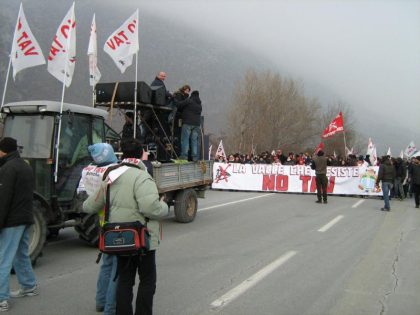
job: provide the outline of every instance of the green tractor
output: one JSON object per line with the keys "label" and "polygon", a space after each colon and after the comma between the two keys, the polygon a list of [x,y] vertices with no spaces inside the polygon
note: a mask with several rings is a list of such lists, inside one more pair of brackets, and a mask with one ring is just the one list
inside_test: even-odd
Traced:
{"label": "green tractor", "polygon": [[[119,135],[105,123],[108,113],[100,109],[84,106],[64,103],[61,116],[61,107],[59,102],[47,101],[25,101],[5,104],[1,110],[3,121],[3,137],[12,137],[18,140],[22,157],[32,166],[35,177],[34,206],[34,215],[35,223],[32,228],[30,243],[30,254],[33,264],[41,254],[48,235],[57,235],[60,228],[73,226],[81,238],[93,244],[97,242],[97,215],[88,215],[82,212],[82,203],[85,197],[83,194],[78,193],[78,187],[81,176],[82,169],[92,161],[86,147],[94,143],[105,142],[119,142]],[[61,119],[61,132],[58,131]]]}

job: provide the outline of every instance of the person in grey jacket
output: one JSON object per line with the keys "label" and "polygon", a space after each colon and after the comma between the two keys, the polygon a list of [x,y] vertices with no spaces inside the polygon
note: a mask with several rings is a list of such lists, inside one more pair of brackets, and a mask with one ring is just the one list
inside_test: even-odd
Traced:
{"label": "person in grey jacket", "polygon": [[322,203],[322,199],[325,205],[326,203],[327,205],[327,193],[328,179],[326,175],[327,171],[327,159],[324,155],[324,153],[321,149],[314,158],[312,163],[311,168],[315,170],[316,177],[317,199],[316,203]]}
{"label": "person in grey jacket", "polygon": [[[134,286],[137,272],[139,273],[140,281],[137,294],[135,314],[153,314],[153,299],[156,288],[156,270],[155,253],[160,241],[160,224],[158,220],[168,215],[168,205],[164,202],[163,197],[159,198],[157,187],[153,179],[147,172],[144,166],[140,161],[140,168],[124,166],[110,172],[108,176],[103,182],[100,188],[84,202],[83,209],[88,212],[97,212],[105,206],[106,198],[106,189],[109,179],[112,175],[113,179],[110,190],[110,205],[109,222],[115,223],[120,222],[139,222],[147,226],[150,233],[150,250],[141,255],[133,256],[118,256],[118,263],[117,270],[118,274],[117,297],[116,314],[123,315],[133,315],[132,303]],[[141,143],[133,138],[130,142],[125,142],[125,148],[123,148],[123,158],[141,159],[143,152]]]}
{"label": "person in grey jacket", "polygon": [[389,194],[393,186],[396,176],[396,171],[394,165],[393,166],[389,156],[384,156],[386,157],[382,157],[382,162],[379,168],[378,175],[376,182],[376,186],[379,187],[379,183],[382,182],[382,188],[384,203],[384,207],[380,209],[383,211],[391,211],[389,199]]}

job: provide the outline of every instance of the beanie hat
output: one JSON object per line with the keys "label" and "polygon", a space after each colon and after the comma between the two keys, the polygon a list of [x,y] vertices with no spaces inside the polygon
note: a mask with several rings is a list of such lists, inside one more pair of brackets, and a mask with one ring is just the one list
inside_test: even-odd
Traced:
{"label": "beanie hat", "polygon": [[118,161],[118,160],[111,145],[106,143],[99,143],[88,146],[88,150],[89,152],[94,161],[97,165],[105,165],[115,163],[119,162]]}
{"label": "beanie hat", "polygon": [[9,153],[15,151],[17,151],[17,141],[14,139],[10,137],[6,137],[1,140],[0,141],[0,151],[4,152],[5,153]]}

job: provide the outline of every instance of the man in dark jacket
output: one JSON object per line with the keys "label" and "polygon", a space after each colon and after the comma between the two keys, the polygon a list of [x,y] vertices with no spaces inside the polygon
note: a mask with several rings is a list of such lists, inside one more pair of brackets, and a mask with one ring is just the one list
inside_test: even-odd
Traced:
{"label": "man in dark jacket", "polygon": [[395,196],[401,200],[402,200],[404,196],[403,183],[404,180],[406,176],[406,167],[401,157],[398,157],[395,161],[396,176],[394,184],[394,188],[395,192],[394,191]]}
{"label": "man in dark jacket", "polygon": [[418,157],[413,159],[413,162],[410,168],[410,174],[409,172],[410,177],[410,181],[412,186],[412,189],[414,193],[415,205],[416,208],[419,208],[420,202],[420,157]]}
{"label": "man in dark jacket", "polygon": [[161,87],[163,86],[165,90],[165,93],[166,105],[169,105],[172,99],[172,95],[166,88],[164,81],[165,80],[167,76],[165,72],[161,71],[162,72],[159,72],[153,81],[150,86],[153,88],[154,87]]}
{"label": "man in dark jacket", "polygon": [[317,199],[316,203],[322,203],[323,198],[323,203],[327,204],[327,193],[328,179],[326,175],[327,171],[327,159],[324,155],[324,153],[321,149],[313,159],[313,163],[311,167],[311,168],[315,170],[316,177]]}
{"label": "man in dark jacket", "polygon": [[[201,102],[198,91],[193,91],[190,97],[184,101],[178,103],[177,106],[178,110],[181,111],[182,122],[181,141],[181,153],[180,160],[187,160],[189,150],[191,149],[191,153],[192,161],[197,161],[199,156],[198,152],[199,138],[201,131],[201,117],[202,107]],[[191,148],[190,146],[190,140],[191,142]]]}
{"label": "man in dark jacket", "polygon": [[382,157],[382,162],[379,168],[378,175],[376,182],[376,186],[378,187],[381,180],[382,182],[382,187],[384,203],[384,207],[380,209],[383,211],[390,211],[389,194],[393,186],[396,176],[396,172],[395,168],[392,164],[389,156]]}
{"label": "man in dark jacket", "polygon": [[[34,223],[33,214],[33,201],[34,179],[31,167],[21,158],[17,149],[17,142],[14,138],[5,137],[0,142],[0,257],[0,311],[7,311],[9,308],[8,297],[16,297],[33,296],[38,294],[37,283],[33,271],[29,254],[29,226]],[[16,273],[21,289],[9,293],[9,277],[12,265]]]}

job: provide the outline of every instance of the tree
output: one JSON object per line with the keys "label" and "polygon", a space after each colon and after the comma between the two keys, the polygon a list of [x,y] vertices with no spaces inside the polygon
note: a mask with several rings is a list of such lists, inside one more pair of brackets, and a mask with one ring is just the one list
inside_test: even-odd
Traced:
{"label": "tree", "polygon": [[310,99],[304,95],[302,84],[292,79],[284,79],[278,74],[274,74],[269,71],[258,73],[253,70],[249,70],[237,85],[234,93],[232,105],[229,114],[228,137],[226,143],[227,150],[238,152],[247,153],[258,144],[259,150],[268,150],[279,148],[286,150],[300,150],[307,146],[312,146],[318,134],[319,114],[320,107],[317,99]]}

